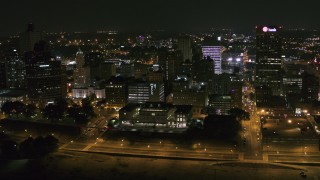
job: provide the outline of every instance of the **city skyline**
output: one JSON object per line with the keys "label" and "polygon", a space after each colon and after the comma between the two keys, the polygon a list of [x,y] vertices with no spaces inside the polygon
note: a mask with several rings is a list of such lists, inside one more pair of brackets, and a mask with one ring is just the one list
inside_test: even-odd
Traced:
{"label": "city skyline", "polygon": [[202,31],[211,28],[229,28],[237,30],[236,31],[253,32],[255,25],[282,25],[287,28],[310,28],[319,29],[320,25],[317,21],[316,13],[319,2],[313,0],[309,0],[302,5],[301,3],[291,3],[288,1],[283,1],[279,2],[272,0],[265,2],[259,2],[250,0],[245,2],[231,1],[211,2],[207,0],[202,0],[199,2],[184,2],[180,0],[172,1],[165,1],[149,3],[143,0],[132,2],[106,2],[102,1],[88,2],[76,2],[72,1],[64,2],[59,0],[55,1],[48,1],[45,5],[38,0],[34,0],[26,2],[5,2],[4,7],[1,11],[1,22],[5,28],[1,31],[0,36],[5,36],[20,32],[28,23],[32,23],[36,24],[36,29],[50,32],[55,31],[93,31],[111,29],[123,31],[134,31],[163,30],[184,32],[193,31]]}
{"label": "city skyline", "polygon": [[303,2],[248,0],[244,2],[199,0],[195,2],[176,0],[151,1],[141,0],[127,2],[111,1],[46,1],[33,0],[25,2],[5,2],[0,17],[3,26],[0,36],[0,178],[5,179],[161,179],[287,179],[308,178],[319,179],[320,173],[320,25],[315,14],[320,4],[314,0],[308,0]]}

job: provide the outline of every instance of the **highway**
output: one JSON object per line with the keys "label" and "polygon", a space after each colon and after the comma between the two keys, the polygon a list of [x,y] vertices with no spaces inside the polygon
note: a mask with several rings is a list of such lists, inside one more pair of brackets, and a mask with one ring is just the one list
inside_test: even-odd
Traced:
{"label": "highway", "polygon": [[209,148],[205,148],[201,147],[197,148],[191,148],[187,149],[183,147],[180,147],[172,143],[164,142],[151,143],[141,142],[137,142],[132,145],[129,141],[124,140],[116,141],[105,141],[99,138],[95,141],[85,142],[76,142],[74,141],[61,146],[60,150],[73,150],[93,152],[100,152],[111,153],[137,155],[150,156],[173,157],[177,157],[184,158],[182,157],[193,158],[217,159],[230,160],[238,160],[240,155],[236,152],[234,150],[230,150],[223,147]]}

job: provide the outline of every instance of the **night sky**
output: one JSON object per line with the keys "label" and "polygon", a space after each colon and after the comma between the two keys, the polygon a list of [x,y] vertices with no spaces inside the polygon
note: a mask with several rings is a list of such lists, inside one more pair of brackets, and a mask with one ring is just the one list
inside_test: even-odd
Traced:
{"label": "night sky", "polygon": [[43,30],[51,32],[56,31],[91,31],[111,29],[126,31],[154,30],[158,29],[183,32],[188,31],[199,31],[206,30],[211,27],[220,28],[231,28],[237,31],[251,31],[256,24],[282,25],[286,28],[313,28],[320,29],[320,0],[301,0],[297,1],[291,0],[206,0],[117,0],[110,1],[106,0],[11,0],[1,1],[0,14],[1,29],[0,36],[4,36],[25,30],[28,23],[30,22],[34,23],[37,30]]}

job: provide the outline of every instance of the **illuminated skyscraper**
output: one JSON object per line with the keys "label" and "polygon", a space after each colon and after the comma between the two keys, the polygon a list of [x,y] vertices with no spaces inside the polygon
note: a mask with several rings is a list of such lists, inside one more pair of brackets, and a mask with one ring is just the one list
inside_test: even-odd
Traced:
{"label": "illuminated skyscraper", "polygon": [[79,49],[77,53],[76,54],[76,67],[74,71],[74,85],[76,88],[80,88],[87,87],[90,85],[90,71],[89,67],[85,66],[87,67],[83,66],[85,65],[85,60],[83,52]]}
{"label": "illuminated skyscraper", "polygon": [[214,66],[214,74],[221,74],[222,72],[221,64],[222,58],[222,46],[218,45],[219,43],[215,40],[211,38],[206,40],[205,40],[204,44],[202,47],[202,51],[203,59],[207,59],[209,58],[213,60]]}
{"label": "illuminated skyscraper", "polygon": [[27,88],[28,97],[31,102],[37,103],[41,106],[46,105],[47,102],[53,101],[57,98],[62,98],[66,96],[66,79],[65,72],[61,65],[61,61],[57,61],[53,56],[51,56],[46,43],[43,41],[41,41],[35,45],[34,51],[28,52],[25,55],[26,72]]}
{"label": "illuminated skyscraper", "polygon": [[255,80],[257,85],[264,85],[268,87],[272,90],[273,95],[282,95],[282,39],[281,35],[282,27],[276,26],[256,26],[256,63]]}
{"label": "illuminated skyscraper", "polygon": [[6,74],[7,88],[14,89],[24,89],[25,87],[25,73],[26,75],[25,69],[25,65],[21,57],[18,53],[16,49],[13,49],[6,53],[5,62],[6,67],[5,70]]}

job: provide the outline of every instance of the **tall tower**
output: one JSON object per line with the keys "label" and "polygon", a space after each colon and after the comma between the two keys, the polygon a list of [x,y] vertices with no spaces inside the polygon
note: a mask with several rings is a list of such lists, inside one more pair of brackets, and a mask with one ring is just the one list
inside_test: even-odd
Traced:
{"label": "tall tower", "polygon": [[42,41],[35,44],[34,51],[29,52],[25,53],[26,74],[27,86],[27,91],[30,102],[39,103],[40,106],[44,106],[47,102],[53,101],[57,98],[61,98],[66,96],[66,87],[65,76],[64,71],[61,65],[61,61],[57,61],[54,57],[50,55],[46,42]]}
{"label": "tall tower", "polygon": [[192,59],[192,49],[191,38],[188,36],[182,36],[178,38],[178,46],[177,50],[179,50],[182,54],[183,58],[183,62],[187,61],[188,59],[191,63]]}
{"label": "tall tower", "polygon": [[6,82],[6,73],[5,66],[6,68],[5,63],[6,62],[1,62],[0,60],[0,90],[5,88],[7,87]]}
{"label": "tall tower", "polygon": [[282,95],[282,36],[281,38],[282,26],[256,26],[256,64],[255,77],[256,85],[264,85],[268,87],[272,90],[273,95]]}
{"label": "tall tower", "polygon": [[206,37],[203,42],[202,47],[202,58],[205,59],[209,59],[213,60],[214,66],[214,74],[222,74],[222,66],[221,68],[222,62],[222,55],[223,47],[219,41],[218,38],[214,37],[215,38],[210,37]]}
{"label": "tall tower", "polygon": [[85,60],[83,52],[79,49],[77,53],[76,54],[76,67],[74,71],[74,87],[78,88],[82,88],[87,87],[90,85],[90,70],[89,66],[84,67],[85,63]]}
{"label": "tall tower", "polygon": [[24,89],[25,87],[25,77],[26,73],[25,68],[25,64],[21,57],[18,53],[16,49],[12,49],[14,50],[11,50],[6,53],[5,62],[6,69],[5,70],[6,74],[7,88],[14,89]]}
{"label": "tall tower", "polygon": [[222,74],[221,62],[222,60],[222,46],[214,46],[211,45],[207,46],[202,46],[202,49],[203,59],[208,59],[208,57],[213,60],[214,66],[214,74]]}
{"label": "tall tower", "polygon": [[31,23],[29,24],[28,25],[27,30],[25,32],[21,33],[20,38],[20,54],[22,55],[26,52],[33,51],[35,43],[40,42],[38,41],[42,40],[42,36],[40,32],[35,31],[34,25]]}

